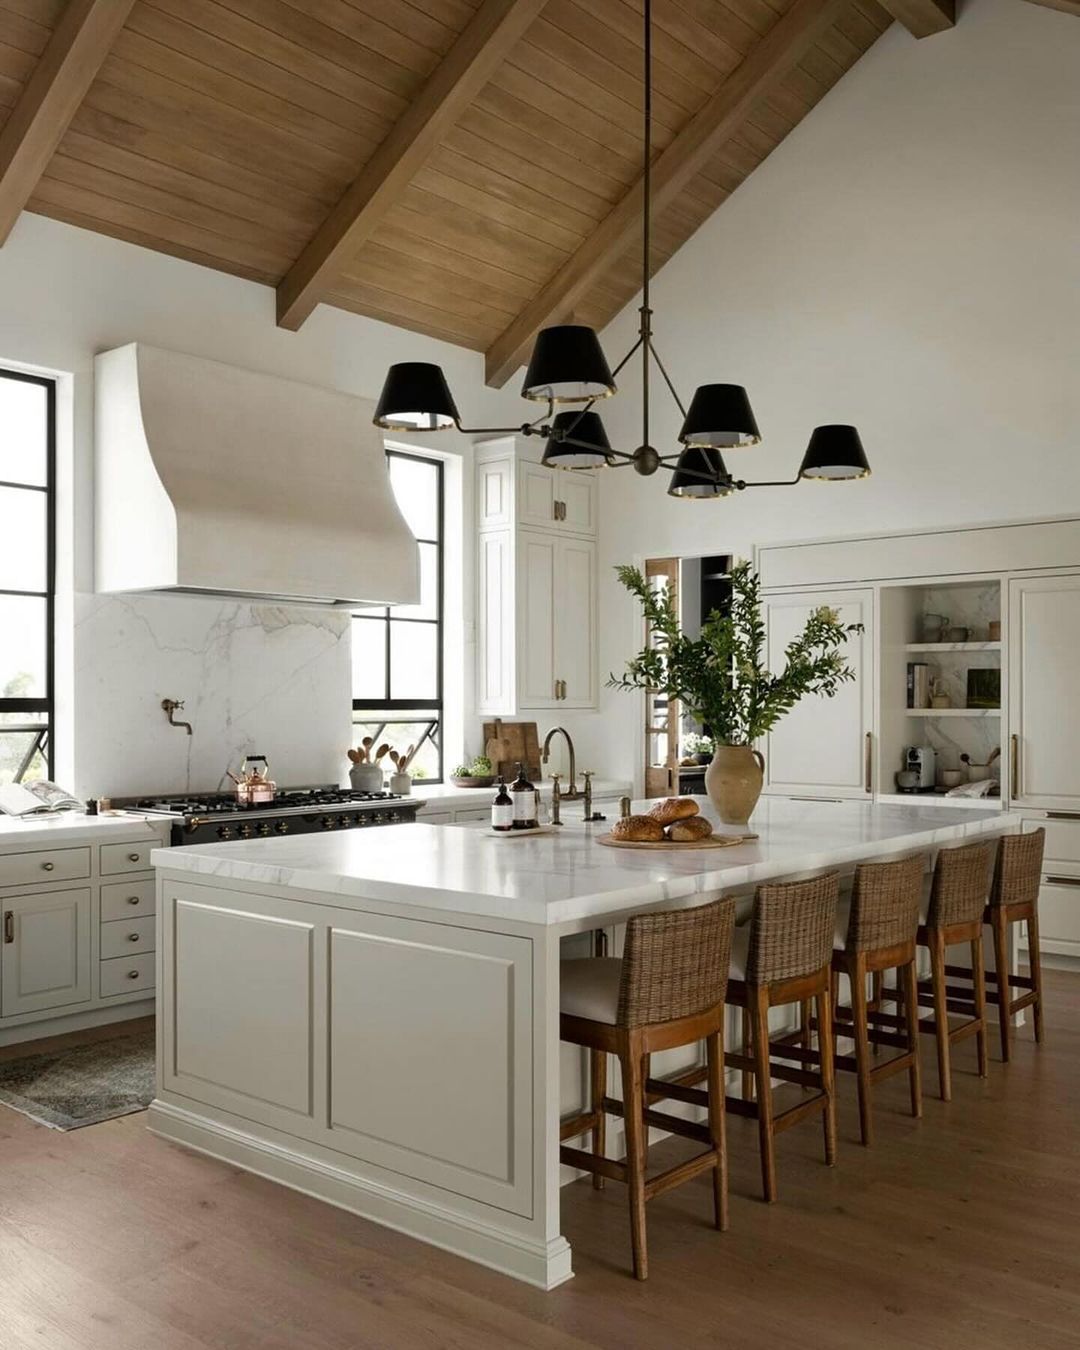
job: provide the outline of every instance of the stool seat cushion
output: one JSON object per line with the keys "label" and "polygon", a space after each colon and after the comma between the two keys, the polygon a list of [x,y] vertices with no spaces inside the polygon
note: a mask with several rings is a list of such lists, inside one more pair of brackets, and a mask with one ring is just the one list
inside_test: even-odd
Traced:
{"label": "stool seat cushion", "polygon": [[616,1024],[623,961],[618,958],[586,958],[562,961],[560,968],[560,1010],[563,1014],[611,1025]]}
{"label": "stool seat cushion", "polygon": [[730,978],[745,981],[750,938],[750,923],[734,928],[729,971]]}

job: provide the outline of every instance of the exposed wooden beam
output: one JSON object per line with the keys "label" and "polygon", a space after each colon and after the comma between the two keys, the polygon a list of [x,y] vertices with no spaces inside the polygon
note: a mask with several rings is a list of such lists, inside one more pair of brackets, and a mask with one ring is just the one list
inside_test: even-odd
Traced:
{"label": "exposed wooden beam", "polygon": [[293,330],[298,329],[397,200],[416,173],[500,65],[503,59],[543,8],[545,0],[485,0],[419,94],[387,136],[277,287],[277,325]]}
{"label": "exposed wooden beam", "polygon": [[882,7],[903,25],[916,39],[927,37],[952,28],[955,24],[955,0],[880,0]]}
{"label": "exposed wooden beam", "polygon": [[[846,0],[795,0],[795,4],[762,38],[716,92],[652,164],[652,199],[654,215],[669,205],[739,127],[753,106],[777,86],[843,10]],[[486,383],[500,388],[522,363],[537,331],[552,323],[561,322],[607,268],[639,236],[643,199],[643,182],[640,178],[550,281],[501,334],[486,354]]]}
{"label": "exposed wooden beam", "polygon": [[1080,0],[1031,0],[1031,2],[1041,6],[1057,10],[1061,12],[1080,17]]}
{"label": "exposed wooden beam", "polygon": [[70,0],[6,124],[0,132],[0,242],[2,246],[34,190],[132,9],[135,0]]}

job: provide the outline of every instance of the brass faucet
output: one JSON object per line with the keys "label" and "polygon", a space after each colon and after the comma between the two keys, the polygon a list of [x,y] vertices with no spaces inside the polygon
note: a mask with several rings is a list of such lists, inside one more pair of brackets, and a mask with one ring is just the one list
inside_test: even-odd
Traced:
{"label": "brass faucet", "polygon": [[169,725],[181,729],[186,729],[187,735],[191,736],[193,732],[190,722],[174,718],[175,712],[184,710],[184,701],[166,698],[161,701],[161,708],[166,714]]}
{"label": "brass faucet", "polygon": [[569,755],[569,781],[567,787],[560,794],[563,801],[579,799],[582,795],[575,783],[576,763],[575,748],[568,732],[563,727],[555,727],[548,732],[544,741],[541,756],[541,762],[545,764],[549,761],[550,745],[553,737],[557,734],[561,734],[565,739]]}

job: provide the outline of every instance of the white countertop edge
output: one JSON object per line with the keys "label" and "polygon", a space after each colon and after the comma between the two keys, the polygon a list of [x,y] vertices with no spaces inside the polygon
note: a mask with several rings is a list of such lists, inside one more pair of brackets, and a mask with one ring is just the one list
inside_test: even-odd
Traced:
{"label": "white countertop edge", "polygon": [[[284,887],[323,894],[347,901],[372,901],[404,908],[419,908],[551,927],[588,925],[589,921],[652,903],[677,900],[711,891],[730,891],[775,878],[799,876],[872,858],[895,855],[987,833],[1001,833],[1021,825],[1020,815],[990,811],[979,818],[957,818],[947,823],[901,831],[887,839],[835,845],[793,856],[746,860],[737,855],[758,849],[756,842],[734,848],[721,855],[724,862],[700,871],[630,880],[624,885],[552,899],[507,896],[353,875],[313,867],[263,863],[227,854],[236,845],[212,845],[154,850],[150,861],[163,872]],[[535,840],[485,841],[483,847],[528,849],[549,836],[539,836]],[[419,825],[393,827],[395,832],[448,828]],[[664,855],[635,852],[634,857],[688,857],[688,853]]]}
{"label": "white countertop edge", "polygon": [[128,838],[151,837],[164,838],[167,833],[168,825],[140,814],[132,813],[93,817],[81,812],[63,812],[48,816],[36,815],[26,817],[0,816],[0,853],[40,844],[47,846],[62,843],[88,843],[121,835]]}

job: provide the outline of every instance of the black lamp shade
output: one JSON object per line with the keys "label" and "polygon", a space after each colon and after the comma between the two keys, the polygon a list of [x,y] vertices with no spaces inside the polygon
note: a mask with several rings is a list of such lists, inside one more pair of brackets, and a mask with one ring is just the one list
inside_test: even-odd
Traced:
{"label": "black lamp shade", "polygon": [[678,438],[684,445],[711,448],[727,448],[752,445],[760,441],[760,434],[744,387],[730,384],[710,384],[697,387]]}
{"label": "black lamp shade", "polygon": [[538,333],[524,381],[522,396],[529,399],[559,403],[579,402],[608,397],[615,392],[614,380],[594,328],[580,325],[559,325],[543,329]]}
{"label": "black lamp shade", "polygon": [[406,362],[392,365],[388,371],[373,419],[375,424],[384,429],[400,431],[437,430],[457,425],[459,416],[441,367],[434,363]]}
{"label": "black lamp shade", "polygon": [[871,471],[856,427],[840,424],[818,426],[813,431],[799,471],[799,477],[832,481],[868,477]]}
{"label": "black lamp shade", "polygon": [[[601,419],[597,413],[570,410],[558,413],[552,424],[552,434],[546,441],[542,462],[549,467],[564,469],[592,469],[606,466],[610,461],[611,446]],[[596,449],[586,449],[579,445],[567,445],[560,438],[560,433],[578,442],[585,442]]]}
{"label": "black lamp shade", "polygon": [[678,459],[667,493],[676,497],[691,499],[714,499],[731,495],[735,490],[731,477],[718,451],[711,448],[694,446],[684,449]]}

